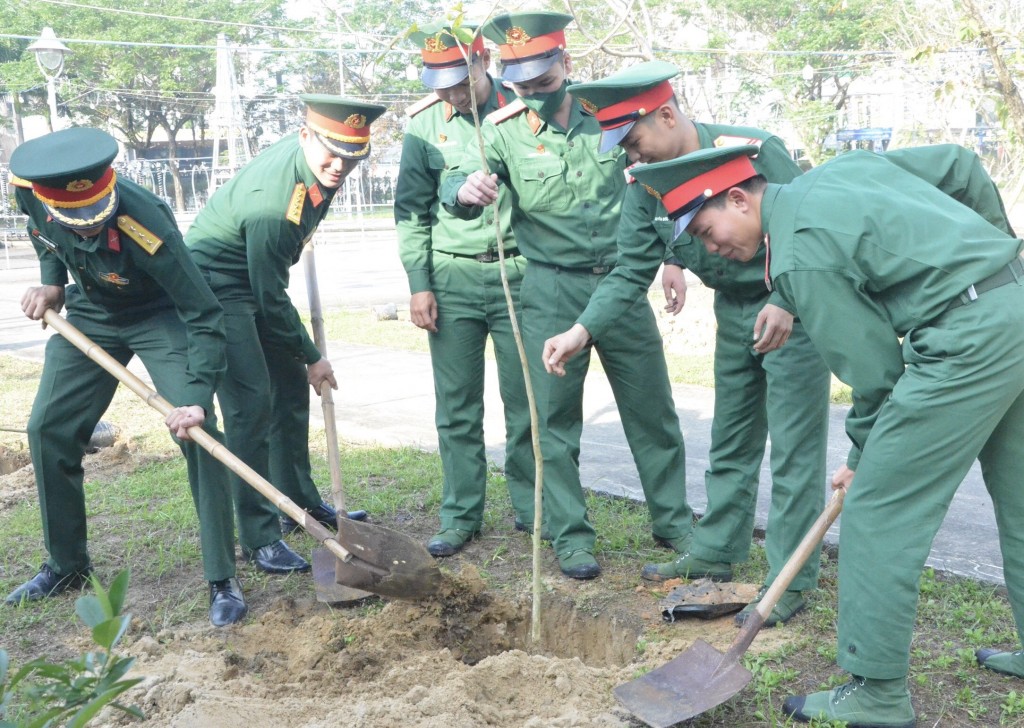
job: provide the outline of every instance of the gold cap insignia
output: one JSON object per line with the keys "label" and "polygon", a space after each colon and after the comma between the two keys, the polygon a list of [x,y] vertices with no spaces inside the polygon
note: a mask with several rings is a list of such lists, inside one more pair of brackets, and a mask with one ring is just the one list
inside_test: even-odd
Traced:
{"label": "gold cap insignia", "polygon": [[512,27],[506,31],[506,44],[512,46],[519,46],[524,45],[533,38],[521,27]]}
{"label": "gold cap insignia", "polygon": [[645,183],[641,183],[644,189],[651,195],[660,201],[662,198],[661,194],[651,187]]}
{"label": "gold cap insignia", "polygon": [[434,37],[430,37],[425,40],[424,46],[426,51],[433,53],[441,53],[448,50],[449,48],[440,38]]}
{"label": "gold cap insignia", "polygon": [[354,129],[360,129],[366,126],[366,116],[359,114],[353,114],[347,117],[343,123],[347,126]]}
{"label": "gold cap insignia", "polygon": [[81,192],[90,189],[94,184],[91,180],[82,179],[73,181],[67,184],[66,190],[70,192]]}
{"label": "gold cap insignia", "polygon": [[579,101],[584,110],[591,115],[594,115],[598,112],[599,108],[597,105],[590,101],[585,99],[579,98]]}

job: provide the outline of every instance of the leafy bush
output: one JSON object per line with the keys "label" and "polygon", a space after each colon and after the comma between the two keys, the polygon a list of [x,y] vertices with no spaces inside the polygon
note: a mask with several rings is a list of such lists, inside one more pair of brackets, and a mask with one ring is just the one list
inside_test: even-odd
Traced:
{"label": "leafy bush", "polygon": [[[46,728],[57,725],[78,728],[87,725],[107,704],[139,718],[145,717],[137,707],[123,705],[115,700],[123,693],[140,682],[142,678],[123,679],[134,662],[134,657],[118,657],[112,652],[130,625],[131,614],[121,615],[130,575],[125,569],[116,576],[106,591],[95,576],[91,577],[94,594],[81,596],[76,602],[76,614],[91,630],[92,638],[99,650],[87,652],[75,659],[56,664],[40,657],[25,664],[8,679],[9,659],[5,650],[0,649],[0,728]],[[9,713],[17,709],[17,721],[8,720]]]}

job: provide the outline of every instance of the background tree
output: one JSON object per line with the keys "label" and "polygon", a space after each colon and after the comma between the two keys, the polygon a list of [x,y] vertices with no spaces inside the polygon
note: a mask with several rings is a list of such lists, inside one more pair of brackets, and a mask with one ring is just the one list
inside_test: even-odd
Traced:
{"label": "background tree", "polygon": [[[202,4],[185,0],[165,0],[151,11],[127,10],[114,0],[91,0],[90,7],[54,0],[14,0],[0,6],[0,24],[8,33],[36,37],[43,26],[51,26],[72,50],[60,86],[59,99],[69,115],[81,123],[117,130],[128,147],[142,152],[156,144],[157,129],[164,131],[168,169],[174,181],[175,203],[182,210],[184,197],[179,166],[179,133],[191,127],[194,143],[202,138],[203,116],[210,110],[216,63],[215,47],[217,34],[224,31],[235,44],[252,44],[269,40],[269,32],[264,26],[282,22],[281,4],[254,0],[205,0]],[[42,109],[46,92],[40,93],[40,74],[26,40],[3,40],[0,49],[14,59],[0,66],[0,80],[8,92],[27,93],[28,113]],[[74,39],[103,41],[95,44],[75,43]]]}
{"label": "background tree", "polygon": [[972,0],[924,0],[905,9],[900,25],[904,32],[901,42],[912,50],[906,72],[918,85],[932,88],[936,110],[933,123],[945,136],[938,140],[970,145],[973,140],[965,135],[972,130],[963,124],[955,126],[948,123],[951,108],[975,109],[977,130],[995,129],[996,135],[979,137],[976,141],[983,151],[994,148],[995,153],[987,156],[991,173],[1002,188],[1006,203],[1011,206],[1024,195],[1024,100],[1019,79],[1024,78],[1024,6],[1017,0],[991,0],[982,5]]}

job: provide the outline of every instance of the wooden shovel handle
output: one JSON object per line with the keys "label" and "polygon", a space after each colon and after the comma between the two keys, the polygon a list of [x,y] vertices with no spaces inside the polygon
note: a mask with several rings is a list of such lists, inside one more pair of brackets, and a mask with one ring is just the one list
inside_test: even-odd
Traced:
{"label": "wooden shovel handle", "polygon": [[[345,517],[347,512],[343,490],[334,402],[330,384],[326,381],[321,384],[319,391],[324,418],[326,439],[332,487],[333,504],[338,513],[339,519]],[[312,242],[305,247],[302,254],[310,311],[311,325],[315,344],[322,356],[327,357],[326,338]]]}
{"label": "wooden shovel handle", "polygon": [[[192,426],[186,431],[193,440],[273,503],[278,508],[292,518],[336,556],[346,562],[352,560],[352,554],[334,539],[335,535],[313,519],[307,518],[308,514],[199,426]],[[173,406],[99,346],[51,308],[44,313],[43,320],[87,356],[112,375],[165,417],[173,410]]]}
{"label": "wooden shovel handle", "polygon": [[845,489],[837,489],[824,509],[759,602],[753,613],[749,616],[724,657],[721,664],[736,662],[749,646],[780,599],[808,558],[822,540],[842,509],[845,493]]}

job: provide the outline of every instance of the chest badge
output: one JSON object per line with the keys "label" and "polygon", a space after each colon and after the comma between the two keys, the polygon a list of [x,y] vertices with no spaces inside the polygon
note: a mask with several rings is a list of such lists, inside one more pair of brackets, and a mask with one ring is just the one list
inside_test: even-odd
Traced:
{"label": "chest badge", "polygon": [[121,287],[127,286],[129,284],[129,280],[120,276],[120,275],[115,272],[108,273],[102,274],[98,277],[103,280],[114,285]]}

